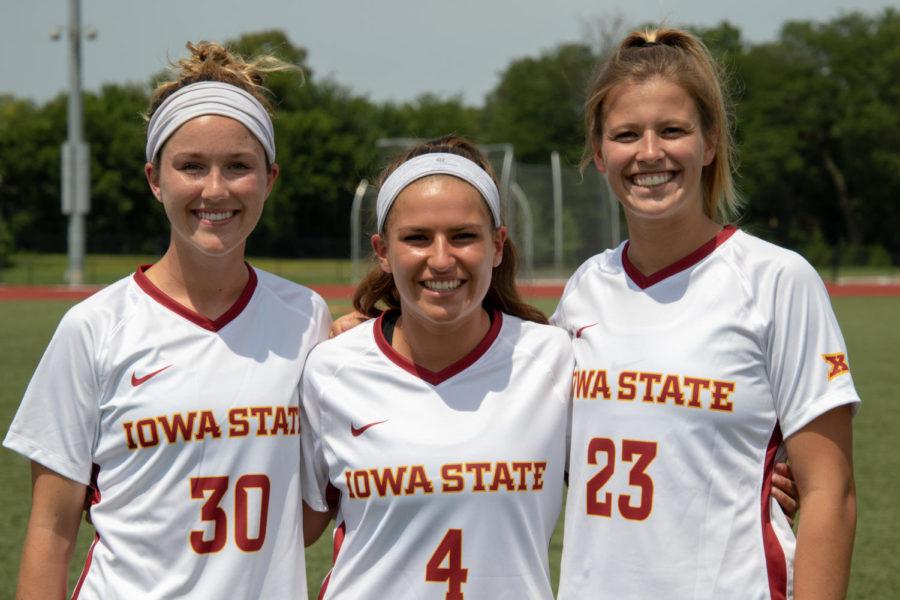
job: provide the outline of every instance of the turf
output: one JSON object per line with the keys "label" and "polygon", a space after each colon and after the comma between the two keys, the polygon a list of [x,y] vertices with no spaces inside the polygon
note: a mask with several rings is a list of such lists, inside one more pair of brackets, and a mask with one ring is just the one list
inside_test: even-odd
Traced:
{"label": "turf", "polygon": [[[855,422],[855,460],[858,494],[859,516],[849,599],[893,599],[900,586],[900,571],[896,567],[896,550],[900,545],[900,465],[896,444],[900,423],[900,406],[893,397],[900,386],[900,371],[897,367],[896,347],[900,339],[900,298],[835,298],[834,305],[848,344],[854,380],[865,404]],[[0,433],[5,434],[31,373],[60,317],[71,302],[0,302],[0,382]],[[0,599],[13,597],[21,547],[30,501],[30,481],[28,463],[11,452],[4,450],[0,452],[0,504],[6,508],[0,517]],[[331,559],[330,541],[327,535],[307,552],[310,597],[314,598]],[[75,583],[92,535],[91,526],[83,525],[79,537],[79,544],[70,568],[70,587]],[[554,584],[557,577],[561,536],[558,530],[551,548]],[[332,311],[341,313],[348,304],[339,302],[332,305]],[[553,309],[553,302],[541,302],[540,307],[548,312]]]}
{"label": "turf", "polygon": [[[247,258],[253,265],[285,278],[307,284],[317,284],[350,283],[352,269],[351,261],[340,259],[297,259]],[[17,285],[52,285],[64,283],[64,276],[67,266],[67,256],[60,254],[34,254],[20,253],[12,257],[11,265],[0,270],[0,284]],[[103,255],[91,254],[86,257],[84,269],[84,284],[108,284],[134,272],[137,265],[154,263],[160,257],[152,255]]]}

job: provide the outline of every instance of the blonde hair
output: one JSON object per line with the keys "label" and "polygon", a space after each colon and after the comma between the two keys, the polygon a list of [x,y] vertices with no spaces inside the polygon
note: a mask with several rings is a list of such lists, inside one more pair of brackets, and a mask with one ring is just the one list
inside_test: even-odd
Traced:
{"label": "blonde hair", "polygon": [[582,168],[589,163],[601,144],[605,102],[614,88],[622,83],[641,82],[660,77],[683,88],[693,100],[699,114],[704,139],[713,144],[715,155],[711,163],[703,169],[701,176],[704,214],[722,224],[737,216],[741,202],[733,181],[734,146],[722,71],[701,40],[687,31],[669,28],[648,29],[631,32],[620,43],[609,58],[601,65],[590,87],[585,105],[586,140]]}
{"label": "blonde hair", "polygon": [[303,74],[299,68],[270,55],[260,55],[251,60],[245,60],[218,43],[202,41],[196,44],[189,42],[185,45],[191,55],[171,64],[171,70],[176,78],[158,84],[151,96],[149,108],[144,118],[149,122],[152,115],[167,97],[185,86],[202,81],[215,81],[231,84],[253,95],[272,116],[273,110],[268,91],[263,85],[267,74],[282,71],[293,71]]}

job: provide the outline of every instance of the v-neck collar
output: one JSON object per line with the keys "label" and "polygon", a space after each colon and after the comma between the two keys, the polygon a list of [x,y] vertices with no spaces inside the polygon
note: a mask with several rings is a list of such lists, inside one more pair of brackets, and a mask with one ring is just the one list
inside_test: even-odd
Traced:
{"label": "v-neck collar", "polygon": [[249,276],[248,281],[240,295],[230,308],[216,319],[212,320],[184,306],[166,294],[150,281],[145,272],[153,265],[140,265],[134,275],[134,279],[138,286],[153,299],[171,311],[205,329],[216,332],[224,327],[238,316],[248,304],[256,288],[258,281],[255,271],[249,264],[245,263]]}
{"label": "v-neck collar", "polygon": [[373,331],[375,341],[378,347],[387,358],[401,368],[434,386],[438,385],[469,367],[486,353],[498,336],[502,325],[502,313],[495,309],[489,330],[484,337],[471,352],[446,368],[436,372],[416,364],[396,351],[383,335],[382,324],[385,313],[378,317],[374,324]]}
{"label": "v-neck collar", "polygon": [[667,278],[693,266],[709,255],[731,237],[738,230],[735,226],[729,224],[724,226],[714,237],[683,258],[649,275],[643,275],[631,262],[628,257],[630,242],[626,242],[622,252],[622,261],[624,269],[629,278],[641,289],[646,289]]}

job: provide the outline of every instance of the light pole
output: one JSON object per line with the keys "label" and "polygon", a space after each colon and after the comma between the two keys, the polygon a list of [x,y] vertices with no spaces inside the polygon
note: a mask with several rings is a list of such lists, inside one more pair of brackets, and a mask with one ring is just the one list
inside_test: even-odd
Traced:
{"label": "light pole", "polygon": [[[80,9],[80,0],[69,0],[69,23],[67,28],[69,73],[68,111],[67,115],[68,129],[67,141],[63,144],[61,156],[62,168],[61,190],[63,215],[69,215],[68,236],[68,267],[65,274],[66,282],[72,285],[80,285],[84,280],[85,237],[84,224],[85,216],[90,212],[90,156],[88,144],[84,142],[81,70],[81,37],[82,33]],[[91,27],[84,31],[91,40],[97,33]],[[50,36],[57,40],[59,35],[55,33]]]}

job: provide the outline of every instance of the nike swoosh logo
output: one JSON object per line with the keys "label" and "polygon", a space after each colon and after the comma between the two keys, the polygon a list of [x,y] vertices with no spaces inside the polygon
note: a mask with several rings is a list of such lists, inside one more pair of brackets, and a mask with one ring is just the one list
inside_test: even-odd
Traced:
{"label": "nike swoosh logo", "polygon": [[365,431],[374,426],[382,423],[387,422],[387,420],[383,420],[370,423],[358,428],[351,423],[351,434],[355,437],[362,435]]}
{"label": "nike swoosh logo", "polygon": [[170,364],[162,368],[147,374],[141,377],[137,377],[136,372],[133,372],[131,378],[131,384],[133,387],[137,387],[153,377],[164,371],[173,365]]}
{"label": "nike swoosh logo", "polygon": [[586,329],[594,326],[600,323],[596,322],[582,327],[577,330],[575,336],[576,338],[580,338],[582,334],[582,332]]}

